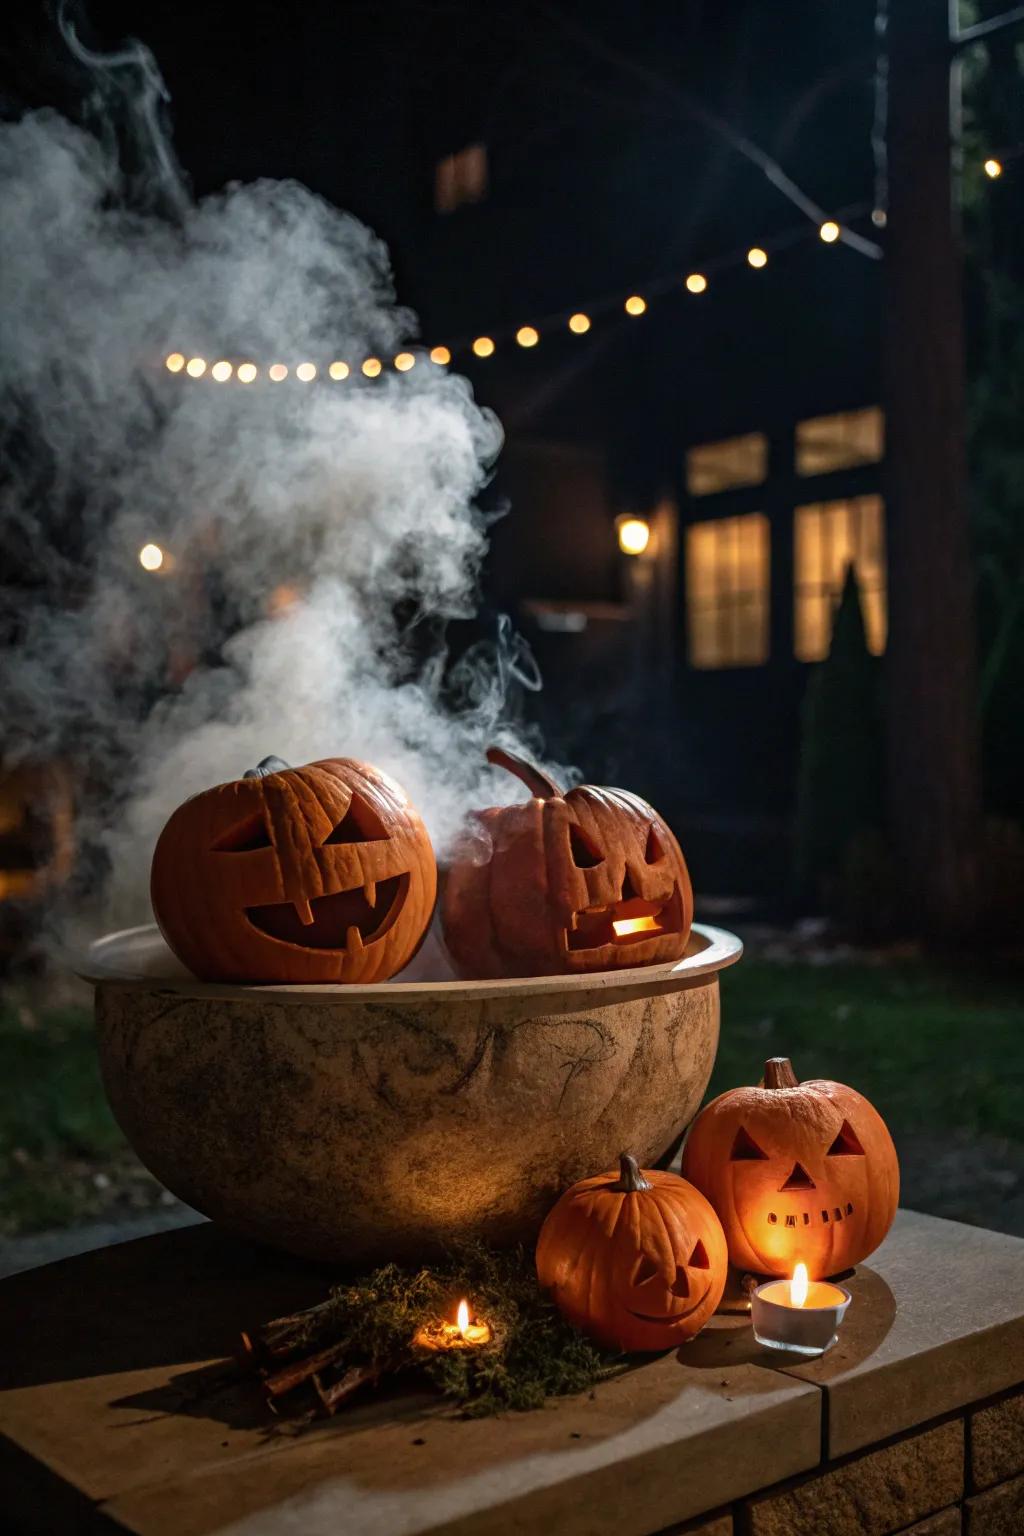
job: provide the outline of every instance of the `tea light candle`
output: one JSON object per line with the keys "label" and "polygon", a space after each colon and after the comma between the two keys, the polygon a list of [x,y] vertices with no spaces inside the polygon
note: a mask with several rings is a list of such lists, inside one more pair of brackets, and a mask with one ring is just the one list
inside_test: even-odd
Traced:
{"label": "tea light candle", "polygon": [[846,1288],[827,1282],[809,1281],[806,1266],[801,1263],[796,1266],[792,1280],[775,1280],[756,1287],[751,1296],[751,1318],[755,1338],[766,1347],[812,1356],[820,1355],[835,1342],[838,1330],[852,1298]]}
{"label": "tea light candle", "polygon": [[461,1300],[457,1309],[457,1321],[423,1325],[414,1336],[414,1346],[435,1351],[478,1347],[491,1341],[493,1332],[487,1323],[470,1319],[468,1301]]}

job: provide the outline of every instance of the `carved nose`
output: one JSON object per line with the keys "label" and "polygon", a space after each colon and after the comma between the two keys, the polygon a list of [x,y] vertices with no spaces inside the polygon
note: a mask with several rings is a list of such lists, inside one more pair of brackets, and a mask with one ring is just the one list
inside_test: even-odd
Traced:
{"label": "carved nose", "polygon": [[689,1298],[690,1290],[687,1274],[684,1268],[678,1267],[676,1273],[675,1281],[670,1288],[672,1292],[677,1298],[685,1299]]}
{"label": "carved nose", "polygon": [[816,1187],[814,1182],[800,1163],[796,1161],[788,1178],[781,1187],[781,1191],[799,1190],[804,1189],[808,1190]]}

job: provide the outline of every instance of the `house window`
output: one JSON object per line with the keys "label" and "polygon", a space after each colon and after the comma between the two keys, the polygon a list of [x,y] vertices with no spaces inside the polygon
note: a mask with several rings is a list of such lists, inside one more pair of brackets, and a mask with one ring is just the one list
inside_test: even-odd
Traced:
{"label": "house window", "polygon": [[440,213],[449,213],[464,205],[480,202],[486,195],[488,184],[488,160],[486,144],[474,143],[437,162],[435,169],[435,210]]}
{"label": "house window", "polygon": [[760,665],[766,661],[769,649],[769,523],[764,514],[756,513],[690,524],[686,533],[686,576],[689,659],[694,668],[714,668]]}
{"label": "house window", "polygon": [[799,476],[816,475],[876,462],[882,458],[884,449],[884,417],[879,407],[869,408],[814,418],[798,423],[796,429],[796,469]]}
{"label": "house window", "polygon": [[852,565],[857,579],[868,647],[873,654],[881,654],[885,647],[887,624],[886,571],[882,498],[874,494],[802,506],[795,508],[794,547],[794,649],[798,660],[813,662],[825,658],[830,648],[834,614],[840,599],[848,567]]}
{"label": "house window", "polygon": [[767,438],[762,433],[753,433],[739,437],[695,446],[687,452],[687,483],[690,495],[699,496],[740,487],[761,484],[766,477],[768,458]]}

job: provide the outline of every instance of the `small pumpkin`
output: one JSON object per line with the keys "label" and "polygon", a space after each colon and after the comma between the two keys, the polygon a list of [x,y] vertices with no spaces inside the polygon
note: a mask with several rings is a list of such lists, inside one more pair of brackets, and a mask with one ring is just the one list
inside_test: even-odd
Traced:
{"label": "small pumpkin", "polygon": [[564,794],[549,776],[504,750],[491,747],[487,759],[518,776],[532,792],[528,802],[484,810],[447,871],[442,899],[442,923],[446,946],[459,973],[469,978],[590,972],[676,960],[685,952],[693,916],[692,889],[685,861],[673,834],[651,805],[625,790],[581,785]]}
{"label": "small pumpkin", "polygon": [[372,766],[349,759],[330,759],[295,768],[272,756],[242,777],[193,796],[173,813],[157,841],[152,864],[151,895],[156,920],[171,949],[197,977],[209,981],[320,983],[376,982],[398,972],[417,950],[429,923],[436,894],[436,864],[425,825],[399,785]]}
{"label": "small pumpkin", "polygon": [[805,1263],[812,1279],[834,1274],[867,1258],[883,1240],[894,1219],[900,1194],[897,1152],[885,1123],[870,1103],[852,1088],[827,1080],[799,1081],[787,1057],[766,1061],[762,1085],[729,1090],[705,1107],[692,1126],[683,1152],[683,1174],[708,1197],[723,1223],[732,1263],[743,1270],[783,1276],[791,1274],[797,1261]]}
{"label": "small pumpkin", "polygon": [[564,1194],[549,1213],[540,1232],[536,1253],[537,1277],[568,1321],[609,1348],[631,1351],[653,1351],[671,1348],[696,1335],[720,1304],[727,1275],[727,1248],[720,1222],[706,1198],[687,1181],[667,1172],[641,1171],[632,1155],[622,1154],[619,1169],[577,1182]]}

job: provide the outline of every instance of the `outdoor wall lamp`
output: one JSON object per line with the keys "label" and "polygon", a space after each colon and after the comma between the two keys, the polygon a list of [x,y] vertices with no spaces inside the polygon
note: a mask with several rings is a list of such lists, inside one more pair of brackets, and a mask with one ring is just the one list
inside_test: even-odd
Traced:
{"label": "outdoor wall lamp", "polygon": [[630,515],[617,516],[615,523],[619,547],[623,553],[632,556],[639,556],[647,550],[650,541],[651,529],[647,520]]}

